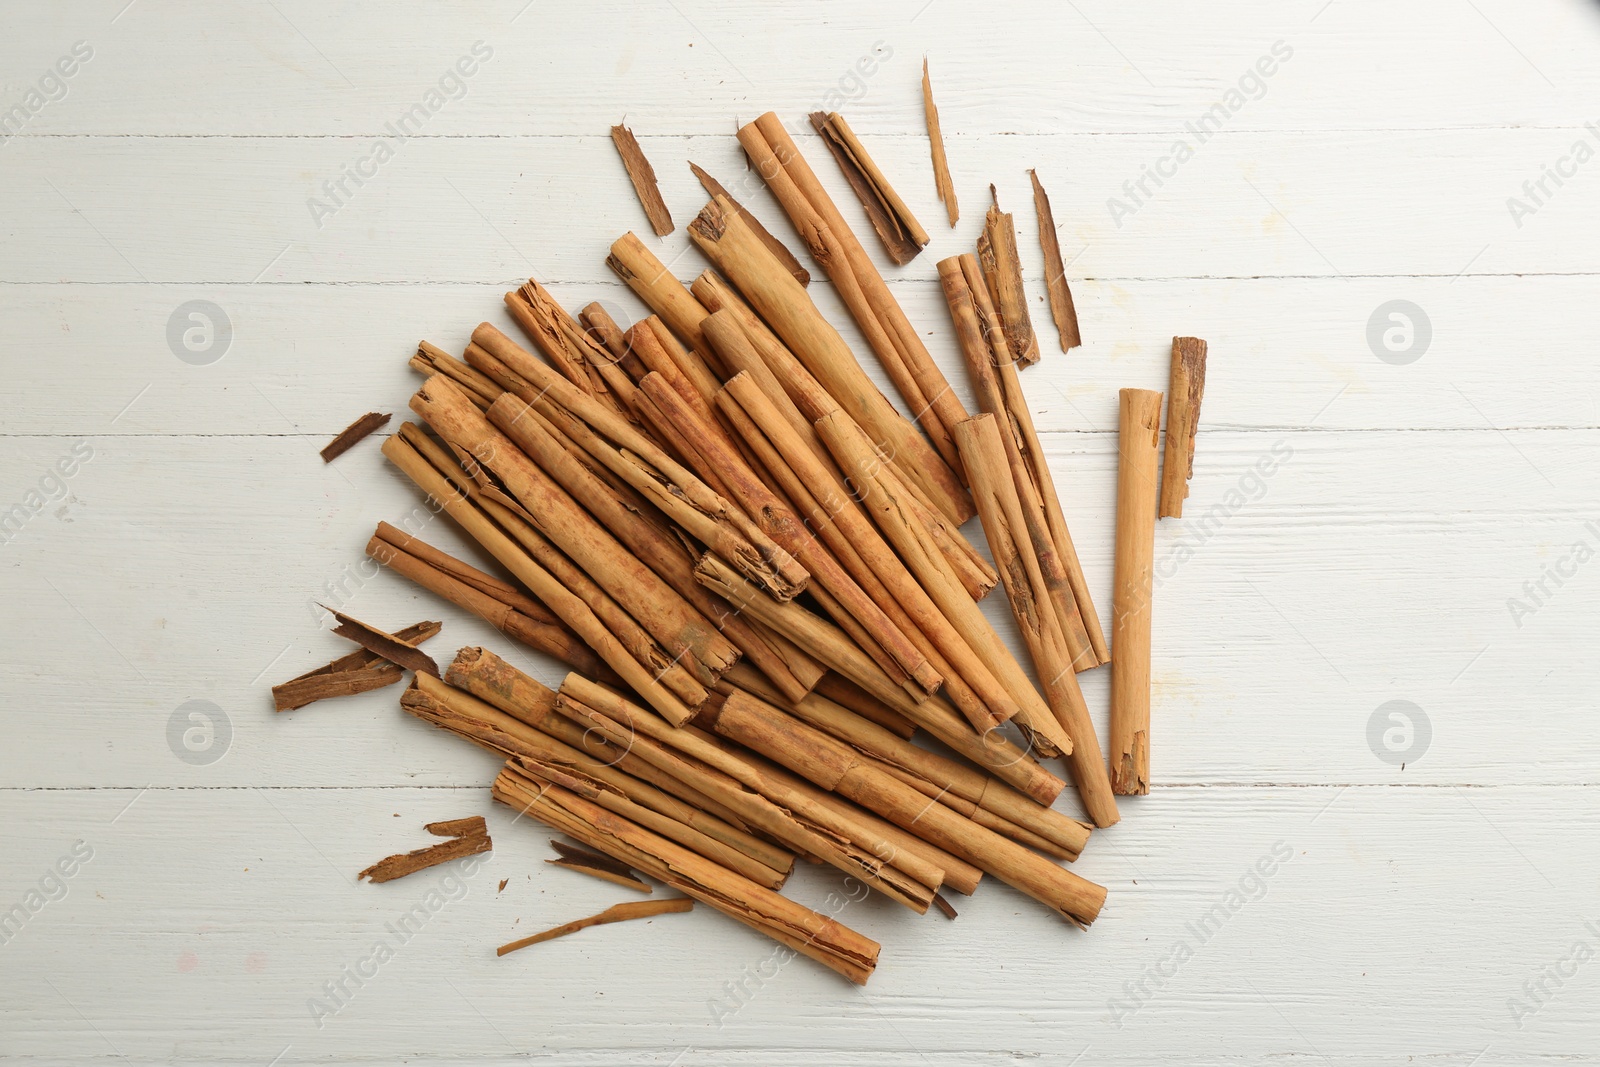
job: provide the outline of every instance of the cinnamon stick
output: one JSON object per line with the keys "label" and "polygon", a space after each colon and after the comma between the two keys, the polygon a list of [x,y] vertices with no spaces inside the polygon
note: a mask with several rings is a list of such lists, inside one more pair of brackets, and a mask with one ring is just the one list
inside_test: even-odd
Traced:
{"label": "cinnamon stick", "polygon": [[708,312],[633,233],[629,232],[612,243],[606,263],[652,311],[659,315],[675,335],[688,347],[704,351],[698,327]]}
{"label": "cinnamon stick", "polygon": [[715,865],[560,786],[540,783],[509,764],[494,781],[495,798],[557,829],[714,908],[838,972],[857,984],[864,983],[875,968],[880,947],[876,942],[820,914]]}
{"label": "cinnamon stick", "polygon": [[978,258],[1007,343],[1015,360],[1027,367],[1038,361],[1039,351],[1028,308],[1022,277],[1013,215],[999,210],[996,190],[990,185],[992,204],[986,214],[984,229],[978,240]]}
{"label": "cinnamon stick", "polygon": [[888,286],[776,116],[769,112],[739,131],[740,142],[757,165],[768,186],[834,284],[840,296],[916,420],[955,475],[959,476],[959,461],[948,431],[967,414]]}
{"label": "cinnamon stick", "polygon": [[848,183],[859,200],[890,259],[899,266],[910,262],[931,239],[890,184],[842,116],[836,112],[819,112],[809,115],[810,121],[835,159]]}
{"label": "cinnamon stick", "polygon": [[412,644],[394,635],[378,629],[349,616],[324,606],[326,610],[338,620],[339,624],[332,632],[352,641],[373,653],[403,668],[439,677],[439,671],[436,663]]}
{"label": "cinnamon stick", "polygon": [[809,285],[810,275],[788,248],[774,236],[713,177],[691,161],[689,167],[710,197],[724,196],[768,248],[802,286]]}
{"label": "cinnamon stick", "polygon": [[595,915],[565,923],[540,933],[498,946],[496,956],[501,956],[532,945],[565,936],[595,926],[656,916],[661,914],[687,912],[692,910],[694,902],[689,896],[659,900],[631,902],[614,905]]}
{"label": "cinnamon stick", "polygon": [[671,722],[686,722],[694,716],[691,707],[662,683],[672,662],[626,645],[599,617],[593,608],[530,556],[524,547],[500,528],[457,486],[444,477],[413,445],[397,434],[386,440],[384,454],[535,595],[580,636],[635,691]]}
{"label": "cinnamon stick", "polygon": [[940,125],[939,114],[932,95],[927,58],[923,57],[922,88],[924,107],[937,193],[940,200],[946,206],[949,224],[953,229],[959,218],[959,208],[950,172]]}
{"label": "cinnamon stick", "polygon": [[[404,668],[374,652],[362,648],[320,667],[274,686],[272,690],[276,711],[295,710],[320,700],[370,691],[398,682],[404,677]],[[424,621],[404,628],[392,636],[408,645],[416,645],[438,633],[442,627],[440,623]]]}
{"label": "cinnamon stick", "polygon": [[1204,388],[1207,346],[1203,339],[1191,337],[1174,337],[1172,344],[1165,453],[1162,475],[1159,517],[1181,517],[1184,499],[1189,495],[1189,481],[1192,476],[1196,432]]}
{"label": "cinnamon stick", "polygon": [[552,839],[551,846],[559,853],[558,858],[544,860],[548,864],[571,870],[648,894],[654,892],[649,885],[636,876],[630,868],[600,853],[567,845]]}
{"label": "cinnamon stick", "polygon": [[1152,576],[1162,394],[1156,391],[1126,388],[1119,392],[1119,462],[1113,596],[1113,638],[1115,653],[1112,663],[1110,746],[1110,775],[1113,791],[1120,795],[1145,795],[1149,789],[1150,662]]}
{"label": "cinnamon stick", "polygon": [[[1045,575],[1077,670],[1085,670],[1109,661],[1110,655],[1090,591],[1064,516],[1059,496],[1018,374],[1018,364],[1006,341],[975,256],[968,254],[941,263],[941,280],[980,398],[980,407],[1001,419],[1004,443],[1018,473],[1016,481],[1031,523],[1034,512],[1041,508],[1053,553],[1042,538],[1036,538]],[[977,332],[988,339],[989,359],[981,358],[982,349],[969,342],[971,328],[965,324],[968,305],[976,317]],[[1093,654],[1081,650],[1079,632],[1080,627]]]}
{"label": "cinnamon stick", "polygon": [[1057,328],[1061,349],[1064,353],[1082,344],[1073,298],[1067,280],[1049,199],[1038,178],[1035,170],[1029,169],[1032,186],[1040,241],[1044,258],[1047,292],[1053,320]]}
{"label": "cinnamon stick", "polygon": [[462,361],[452,356],[437,346],[424,340],[418,342],[416,353],[409,361],[409,365],[426,377],[442,373],[454,379],[467,390],[479,407],[485,407],[494,400],[502,390],[497,384]]}
{"label": "cinnamon stick", "polygon": [[[816,307],[805,290],[789,276],[725,202],[712,201],[689,227],[690,238],[735,285],[799,360],[904,471],[958,525],[974,514],[956,475],[942,455],[898,413],[866,375],[847,344]],[[934,409],[926,404],[912,408],[927,417]]]}
{"label": "cinnamon stick", "polygon": [[931,803],[921,793],[864,760],[844,744],[750,696],[736,691],[711,712],[713,730],[770,758],[821,787],[848,798],[965,859],[1074,922],[1087,927],[1097,917],[1106,896],[1105,889],[1062,868],[937,803]]}
{"label": "cinnamon stick", "polygon": [[469,647],[461,650],[447,673],[448,683],[490,706],[456,707],[458,714],[471,709],[476,724],[494,732],[492,736],[475,735],[470,738],[481,743],[489,742],[505,755],[527,755],[534,750],[507,743],[507,736],[527,741],[527,728],[543,733],[595,761],[581,766],[585,774],[610,784],[636,803],[665,815],[742,853],[766,869],[757,880],[774,886],[781,884],[792,867],[794,856],[768,841],[754,836],[741,816],[677,775],[668,773],[633,750],[637,737],[626,738],[627,744],[614,747],[591,723],[577,724],[556,711],[556,693],[487,650]]}
{"label": "cinnamon stick", "polygon": [[429,833],[452,839],[433,846],[387,857],[361,871],[356,877],[378,883],[390,881],[446,862],[491,850],[492,842],[486,831],[486,821],[480,816],[427,824],[425,828]]}
{"label": "cinnamon stick", "polygon": [[667,208],[661,196],[653,168],[643,153],[631,129],[621,124],[611,127],[611,137],[636,193],[656,235],[665,236],[673,232],[674,226]]}
{"label": "cinnamon stick", "polygon": [[356,420],[340,433],[319,452],[325,464],[330,462],[353,447],[361,440],[386,424],[392,416],[386,413],[370,412]]}
{"label": "cinnamon stick", "polygon": [[985,413],[957,427],[956,437],[963,454],[980,517],[1012,606],[1012,613],[1045,691],[1052,711],[1073,742],[1068,764],[1086,809],[1098,827],[1114,825],[1119,818],[1092,722],[1072,665],[1071,654],[1050,601],[1050,591],[1033,545],[995,416]]}

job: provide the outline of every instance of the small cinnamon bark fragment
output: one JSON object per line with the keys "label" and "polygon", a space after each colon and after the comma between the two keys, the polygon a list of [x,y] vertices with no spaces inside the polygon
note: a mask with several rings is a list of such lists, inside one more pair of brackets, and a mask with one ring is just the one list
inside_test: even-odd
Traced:
{"label": "small cinnamon bark fragment", "polygon": [[385,413],[369,412],[353,422],[319,452],[325,464],[330,462],[353,447],[362,439],[388,423],[392,415]]}
{"label": "small cinnamon bark fragment", "polygon": [[[404,675],[404,669],[374,652],[363,648],[316,669],[274,686],[272,690],[276,711],[294,710],[320,700],[371,691],[400,681]],[[415,645],[437,634],[442,627],[439,622],[419,622],[396,632],[393,636],[407,645]]]}
{"label": "small cinnamon bark fragment", "polygon": [[1205,379],[1207,344],[1203,339],[1191,337],[1174,337],[1172,343],[1165,452],[1161,487],[1159,517],[1182,517],[1183,500],[1189,495],[1189,480],[1192,476],[1196,433]]}
{"label": "small cinnamon bark fragment", "polygon": [[545,863],[581,873],[648,894],[653,892],[652,888],[636,876],[628,866],[603,854],[552,840],[550,844],[559,855],[557,859],[547,859]]}
{"label": "small cinnamon bark fragment", "polygon": [[940,123],[938,111],[933,99],[926,56],[923,65],[922,86],[924,106],[937,192],[940,200],[946,207],[950,226],[954,228],[959,218],[959,208],[949,169]]}
{"label": "small cinnamon bark fragment", "polygon": [[741,204],[712,176],[691,161],[688,165],[710,197],[724,196],[762,241],[802,286],[809,285],[810,275],[790,250]]}
{"label": "small cinnamon bark fragment", "polygon": [[1150,661],[1153,544],[1157,499],[1157,472],[1162,395],[1156,391],[1124,388],[1120,393],[1119,466],[1113,590],[1113,644],[1110,735],[1110,774],[1113,792],[1119,795],[1146,795],[1149,791]]}
{"label": "small cinnamon bark fragment", "polygon": [[467,856],[490,851],[493,845],[486,831],[486,822],[482,816],[430,823],[424,827],[429,833],[452,839],[433,846],[387,857],[360,872],[357,879],[369,879],[375,883],[387,882],[434,866]]}
{"label": "small cinnamon bark fragment", "polygon": [[986,214],[985,227],[977,243],[978,256],[991,298],[999,316],[1006,340],[1015,360],[1027,367],[1039,361],[1039,351],[1028,308],[1017,247],[1013,214],[1000,211],[996,191],[991,183],[992,205]]}
{"label": "small cinnamon bark fragment", "polygon": [[940,894],[935,894],[934,900],[934,904],[943,915],[948,919],[953,920],[957,918],[958,914],[955,908]]}
{"label": "small cinnamon bark fragment", "polygon": [[835,159],[852,190],[860,201],[887,254],[898,266],[908,263],[928,244],[930,237],[895,191],[842,116],[836,112],[819,112],[810,114],[810,121]]}
{"label": "small cinnamon bark fragment", "polygon": [[688,896],[669,899],[626,903],[615,905],[598,914],[563,924],[546,931],[500,946],[497,950],[497,956],[503,956],[516,950],[571,934],[590,927],[665,914],[692,911],[694,900]]}
{"label": "small cinnamon bark fragment", "polygon": [[439,678],[440,673],[435,661],[412,645],[398,637],[324,606],[340,623],[332,632],[354,642],[371,652],[403,668],[427,673]]}
{"label": "small cinnamon bark fragment", "polygon": [[1062,351],[1066,352],[1082,343],[1074,302],[1067,281],[1049,199],[1034,170],[1030,170],[1039,234],[1044,257],[1047,289],[1052,316],[1057,327]]}
{"label": "small cinnamon bark fragment", "polygon": [[656,235],[665,236],[674,231],[674,225],[658,187],[655,173],[630,128],[621,125],[611,127],[611,136],[636,193]]}

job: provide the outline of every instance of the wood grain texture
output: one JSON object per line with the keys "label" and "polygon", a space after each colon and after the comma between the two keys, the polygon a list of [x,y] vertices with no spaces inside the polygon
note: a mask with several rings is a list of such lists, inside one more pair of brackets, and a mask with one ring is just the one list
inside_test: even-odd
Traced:
{"label": "wood grain texture", "polygon": [[[1593,1063],[1600,1029],[1592,962],[1548,980],[1594,932],[1595,632],[1600,365],[1590,354],[1600,247],[1591,162],[1545,177],[1586,138],[1600,84],[1600,8],[1590,2],[1479,0],[1019,4],[974,15],[961,5],[595,4],[372,8],[294,0],[235,8],[117,3],[14,6],[0,43],[7,109],[82,41],[93,53],[23,125],[6,126],[0,312],[12,356],[0,427],[0,592],[11,620],[1,647],[0,818],[9,830],[0,893],[0,1060],[21,1064],[505,1063],[805,1066],[852,1057],[885,1067],[1046,1062],[1122,1065]],[[920,83],[921,56],[930,55],[957,189],[997,187],[1014,210],[1043,170],[1087,344],[1027,371],[1025,385],[1097,604],[1110,605],[1118,388],[1166,388],[1171,336],[1204,336],[1230,355],[1210,368],[1192,494],[1156,531],[1151,702],[1161,736],[1150,789],[1072,868],[1111,890],[1104,914],[1082,936],[988,878],[952,923],[867,899],[839,916],[885,946],[877,976],[860,992],[802,960],[773,971],[769,941],[707,912],[640,931],[618,925],[496,961],[493,946],[627,897],[627,891],[549,868],[547,834],[488,801],[496,760],[399,712],[392,688],[275,715],[267,686],[349,651],[313,607],[318,600],[375,620],[443,619],[449,646],[481,642],[553,685],[561,669],[365,559],[362,547],[381,518],[496,572],[370,448],[323,466],[315,451],[361,410],[397,410],[421,380],[404,365],[424,337],[455,355],[484,318],[515,335],[500,296],[533,275],[570,311],[598,299],[624,327],[645,310],[603,265],[607,248],[640,214],[606,131],[626,114],[681,219],[706,201],[684,161],[701,163],[788,246],[803,248],[736,146],[733,124],[773,108],[816,163],[806,112],[842,110],[919,218],[945,216],[932,185]],[[383,887],[354,883],[361,862],[414,847],[422,822],[478,810],[497,846],[472,875],[441,867]],[[970,214],[887,280],[947,379],[971,400],[934,275],[936,260],[971,248],[981,220]],[[412,939],[319,1028],[308,1006],[433,890],[441,902]],[[220,359],[184,361],[168,339],[197,299],[223,308],[230,330]],[[1392,300],[1422,308],[1431,331],[1414,363],[1378,354]],[[1382,738],[1397,699],[1429,717],[1427,748],[1399,766]],[[789,891],[814,908],[845,887],[831,870],[801,864]],[[682,232],[645,242],[683,280],[705,267]],[[383,140],[395,155],[332,204],[325,189]],[[857,353],[869,352],[829,284],[807,290]],[[404,142],[385,130],[432,88],[444,101]],[[858,235],[867,221],[833,167],[815,169]],[[1080,677],[1103,739],[1109,671]],[[1240,102],[1202,142],[1191,131],[1233,89]],[[1024,278],[1046,277],[1039,247],[1019,241]],[[1018,649],[1004,604],[990,597],[984,613]],[[40,909],[3,925],[32,888]],[[44,880],[75,854],[72,878]]]}

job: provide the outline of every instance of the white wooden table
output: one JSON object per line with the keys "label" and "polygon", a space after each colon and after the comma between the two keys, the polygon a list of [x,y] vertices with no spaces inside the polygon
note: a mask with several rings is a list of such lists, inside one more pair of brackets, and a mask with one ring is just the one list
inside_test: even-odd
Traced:
{"label": "white wooden table", "polygon": [[[1028,4],[998,15],[947,0],[876,5],[657,2],[217,5],[146,0],[40,5],[12,1],[0,47],[0,191],[3,351],[0,705],[0,1061],[253,1065],[306,1063],[989,1064],[1567,1063],[1600,1059],[1596,681],[1597,308],[1600,6],[1575,0],[1462,0]],[[952,379],[963,387],[933,264],[973,244],[991,180],[1017,217],[1046,357],[1024,376],[1103,618],[1109,611],[1117,388],[1164,388],[1170,336],[1205,336],[1212,354],[1189,518],[1159,526],[1153,786],[1076,866],[1111,890],[1104,916],[1084,934],[988,880],[953,923],[867,900],[840,917],[883,943],[882,966],[863,991],[804,961],[774,970],[770,942],[710,912],[600,929],[498,960],[493,945],[613,902],[610,888],[544,865],[550,834],[489,804],[493,759],[398,713],[395,689],[274,716],[266,687],[345,651],[316,621],[317,599],[388,625],[443,618],[436,651],[485,642],[549,679],[557,670],[396,577],[362,570],[362,548],[377,520],[400,521],[419,501],[369,441],[330,467],[316,449],[362,411],[404,411],[417,337],[456,349],[520,277],[537,276],[570,308],[595,298],[643,313],[602,264],[610,240],[633,228],[685,279],[704,267],[681,230],[704,200],[684,160],[717,174],[782,236],[791,232],[738,158],[733,125],[771,108],[793,122],[820,106],[844,111],[935,238],[892,282]],[[380,887],[351,881],[372,859],[423,844],[422,822],[488,812],[496,849],[472,879],[428,873]],[[1026,168],[1051,191],[1087,344],[1063,356],[1045,311]],[[606,135],[625,115],[656,166],[679,232],[652,239]],[[964,215],[950,231],[934,196],[918,86],[928,54]],[[358,985],[344,976],[432,889],[442,900],[423,929]],[[839,884],[826,869],[801,871],[790,891],[815,906]],[[817,141],[801,143],[852,219],[860,217]],[[349,994],[320,1021],[311,1005],[338,981]],[[1085,683],[1103,728],[1107,671]],[[854,339],[825,282],[812,290]],[[442,519],[424,538],[460,547]]]}

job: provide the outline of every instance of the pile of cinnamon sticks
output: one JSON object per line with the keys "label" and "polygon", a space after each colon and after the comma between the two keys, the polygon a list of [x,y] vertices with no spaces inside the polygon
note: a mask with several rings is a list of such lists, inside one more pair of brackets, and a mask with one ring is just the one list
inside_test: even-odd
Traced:
{"label": "pile of cinnamon sticks", "polygon": [[[951,256],[937,269],[978,411],[968,412],[877,268],[781,123],[770,113],[739,129],[741,144],[899,392],[910,419],[874,386],[850,345],[810,298],[798,260],[722,191],[686,227],[711,267],[685,285],[631,232],[614,242],[608,263],[652,312],[627,326],[593,303],[570,315],[534,280],[504,297],[522,340],[483,322],[459,358],[424,341],[410,362],[426,379],[409,402],[418,419],[384,441],[383,454],[510,576],[500,578],[383,523],[367,546],[369,556],[572,670],[554,692],[485,648],[465,647],[441,675],[420,669],[400,702],[406,711],[505,757],[493,797],[639,873],[740,921],[860,983],[876,966],[878,943],[779,893],[797,858],[825,863],[918,914],[992,875],[1083,927],[1097,917],[1107,892],[1063,867],[1083,850],[1092,827],[1051,807],[1066,783],[1050,762],[1061,759],[1094,826],[1117,822],[1115,794],[1148,790],[1148,565],[1125,577],[1123,543],[1147,539],[1156,517],[1154,469],[1123,459],[1123,502],[1141,513],[1118,517],[1116,660],[1102,630],[1020,382],[1019,369],[1039,357],[1021,288],[1011,216],[992,210],[976,255]],[[1135,654],[1115,698],[1137,708],[1138,656],[1144,656],[1144,717],[1105,761],[1076,673],[1121,660],[1124,639]],[[863,197],[888,183],[837,114],[814,118]],[[1033,671],[1014,658],[978,605],[998,583],[1012,606]],[[961,529],[975,515],[989,543],[992,565]],[[1130,415],[1153,451],[1160,412]],[[911,219],[899,250],[913,257],[928,237]],[[1194,443],[1192,417],[1179,444],[1185,481]],[[885,219],[910,216],[890,194]]]}

